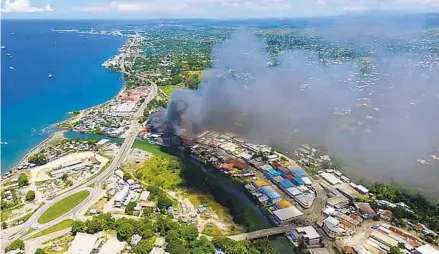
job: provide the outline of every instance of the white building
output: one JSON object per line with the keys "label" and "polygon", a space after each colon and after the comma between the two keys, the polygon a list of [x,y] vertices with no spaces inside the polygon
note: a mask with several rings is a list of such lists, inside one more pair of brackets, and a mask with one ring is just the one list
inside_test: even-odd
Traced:
{"label": "white building", "polygon": [[98,238],[96,235],[81,233],[77,233],[69,248],[67,252],[67,254],[90,254],[93,250],[93,249]]}
{"label": "white building", "polygon": [[323,221],[323,229],[328,235],[332,237],[336,236],[340,234],[341,230],[339,226],[340,223],[338,219],[334,217],[330,216]]}
{"label": "white building", "polygon": [[340,179],[331,173],[323,172],[325,173],[320,174],[321,177],[326,180],[326,181],[332,185],[340,184],[343,182]]}
{"label": "white building", "polygon": [[439,254],[439,251],[430,245],[428,244],[421,246],[417,248],[416,247],[416,252],[413,253],[420,254]]}
{"label": "white building", "polygon": [[312,245],[319,244],[321,240],[321,237],[315,229],[315,228],[311,226],[306,226],[308,227],[300,227],[296,228],[296,231],[303,236],[307,244]]}
{"label": "white building", "polygon": [[126,102],[119,104],[115,109],[113,115],[116,116],[128,116],[132,115],[136,106],[136,102]]}
{"label": "white building", "polygon": [[121,207],[129,192],[129,186],[125,185],[121,191],[117,193],[116,194],[114,201],[114,206],[119,207]]}
{"label": "white building", "polygon": [[366,194],[369,193],[369,190],[363,186],[361,185],[356,185],[356,188],[355,188],[358,192],[362,194]]}
{"label": "white building", "polygon": [[285,208],[282,209],[276,210],[273,213],[273,217],[277,225],[278,224],[283,224],[283,223],[292,221],[297,218],[303,215],[303,213],[295,207],[293,206]]}

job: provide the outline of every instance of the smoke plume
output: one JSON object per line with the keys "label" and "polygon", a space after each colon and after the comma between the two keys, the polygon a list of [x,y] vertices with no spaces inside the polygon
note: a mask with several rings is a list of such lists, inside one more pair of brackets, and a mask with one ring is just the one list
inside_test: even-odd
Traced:
{"label": "smoke plume", "polygon": [[[297,32],[298,38],[319,38],[308,42],[313,45],[285,51],[275,57],[266,51],[267,39],[255,35],[255,31],[239,30],[232,35],[231,39],[217,46],[213,53],[214,67],[204,72],[203,81],[197,90],[177,90],[173,92],[165,118],[167,124],[179,132],[195,134],[207,130],[235,133],[253,142],[267,144],[284,151],[291,152],[303,143],[326,147],[346,162],[345,169],[350,176],[371,181],[380,180],[394,181],[423,189],[430,193],[439,192],[436,182],[439,177],[439,171],[433,155],[439,155],[439,83],[437,33],[433,36],[425,31],[423,22],[413,23],[408,28],[394,21],[378,22],[358,22],[354,18],[336,20],[331,26],[309,29]],[[424,159],[426,166],[417,162],[419,158]],[[347,57],[339,57],[347,52]]]}

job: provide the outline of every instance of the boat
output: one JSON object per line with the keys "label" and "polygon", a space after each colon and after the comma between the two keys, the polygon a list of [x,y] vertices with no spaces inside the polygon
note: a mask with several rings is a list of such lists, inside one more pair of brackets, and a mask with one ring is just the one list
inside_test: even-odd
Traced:
{"label": "boat", "polygon": [[11,53],[8,53],[5,55],[9,57],[12,58],[12,54]]}
{"label": "boat", "polygon": [[50,72],[48,75],[48,78],[52,78],[52,74]]}
{"label": "boat", "polygon": [[15,68],[12,66],[9,67],[10,69],[15,71]]}
{"label": "boat", "polygon": [[7,46],[3,45],[1,47],[2,51],[4,49],[6,49],[6,47]]}

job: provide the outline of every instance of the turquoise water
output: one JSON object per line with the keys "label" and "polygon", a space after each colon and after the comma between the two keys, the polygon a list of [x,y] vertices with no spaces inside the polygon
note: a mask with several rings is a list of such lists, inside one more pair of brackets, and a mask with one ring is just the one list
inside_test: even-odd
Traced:
{"label": "turquoise water", "polygon": [[[81,109],[105,102],[116,95],[123,85],[122,76],[101,67],[102,62],[116,54],[119,47],[124,44],[126,38],[110,36],[55,32],[51,29],[66,29],[81,26],[95,26],[92,22],[86,24],[82,21],[46,21],[2,20],[1,43],[7,47],[1,51],[1,81],[2,85],[1,104],[1,141],[8,143],[1,146],[1,171],[4,172],[17,163],[25,153],[48,136],[50,131],[45,128],[68,117],[67,112]],[[48,78],[48,73],[52,73],[52,78]],[[11,54],[12,58],[6,55]]]}

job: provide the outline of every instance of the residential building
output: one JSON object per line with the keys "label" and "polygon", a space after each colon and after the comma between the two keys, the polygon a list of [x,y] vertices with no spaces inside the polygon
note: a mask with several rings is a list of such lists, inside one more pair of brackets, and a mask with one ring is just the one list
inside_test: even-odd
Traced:
{"label": "residential building", "polygon": [[293,206],[290,207],[281,209],[273,211],[273,216],[275,223],[279,225],[284,223],[293,221],[294,220],[303,215],[303,213],[295,207]]}
{"label": "residential building", "polygon": [[319,244],[321,240],[321,237],[315,229],[315,228],[311,226],[306,226],[308,227],[300,227],[296,228],[297,233],[301,236],[302,236],[305,241],[308,245],[312,245]]}

